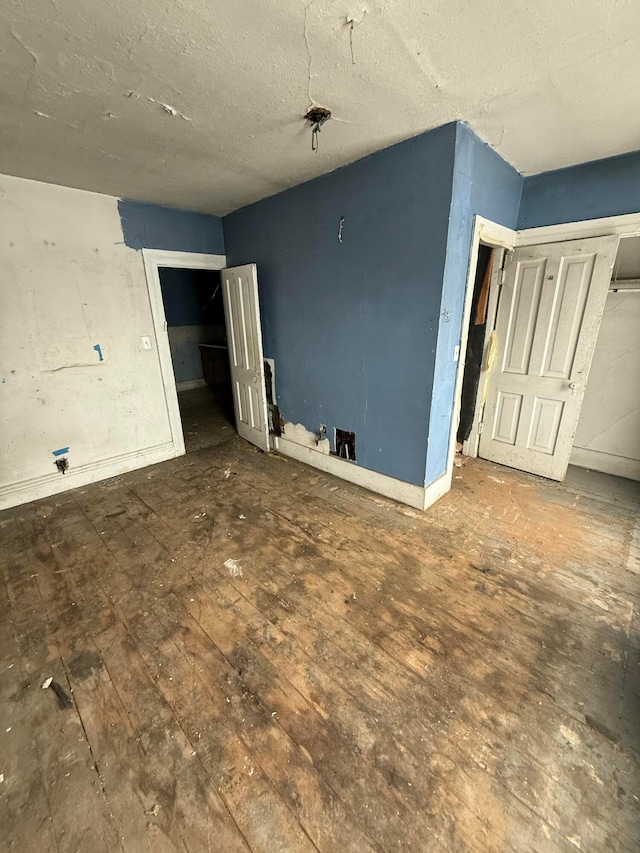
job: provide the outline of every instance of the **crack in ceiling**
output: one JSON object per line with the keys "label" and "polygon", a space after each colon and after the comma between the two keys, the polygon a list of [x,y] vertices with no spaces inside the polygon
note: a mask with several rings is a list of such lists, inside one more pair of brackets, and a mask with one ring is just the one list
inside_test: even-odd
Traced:
{"label": "crack in ceiling", "polygon": [[[636,90],[640,72],[640,4],[635,0],[541,0],[533,5],[526,0],[478,0],[473,4],[457,0],[374,0],[350,6],[350,0],[255,0],[212,5],[208,0],[140,0],[134,10],[126,0],[107,0],[90,5],[84,0],[34,4],[28,0],[16,0],[0,9],[0,172],[127,197],[220,214],[331,170],[403,139],[453,120],[463,119],[521,173],[530,174],[640,148]],[[326,104],[333,111],[319,152],[312,154],[303,116],[313,104]]]}

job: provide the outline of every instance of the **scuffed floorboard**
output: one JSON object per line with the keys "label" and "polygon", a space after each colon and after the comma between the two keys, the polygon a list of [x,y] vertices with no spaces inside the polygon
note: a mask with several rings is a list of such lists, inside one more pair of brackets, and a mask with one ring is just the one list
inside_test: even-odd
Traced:
{"label": "scuffed floorboard", "polygon": [[[640,844],[640,699],[637,498],[589,494],[589,481],[565,487],[477,460],[456,471],[453,491],[424,515],[296,463],[260,453],[234,436],[162,465],[0,514],[0,550],[4,584],[0,654],[2,705],[0,812],[3,850],[36,851],[366,851],[637,851]],[[74,708],[64,711],[41,683],[51,674],[73,696]]]}

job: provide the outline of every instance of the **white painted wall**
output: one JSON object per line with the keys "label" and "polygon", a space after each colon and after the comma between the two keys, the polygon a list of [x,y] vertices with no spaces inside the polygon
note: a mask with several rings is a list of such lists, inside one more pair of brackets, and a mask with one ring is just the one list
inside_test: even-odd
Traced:
{"label": "white painted wall", "polygon": [[[155,462],[174,455],[141,254],[124,246],[116,199],[87,192],[0,175],[0,509]],[[56,471],[52,451],[68,446],[70,469],[64,476]],[[140,336],[150,336],[152,349],[143,350]],[[95,345],[100,345],[105,359],[101,362]]]}
{"label": "white painted wall", "polygon": [[640,480],[640,293],[610,292],[608,295],[571,456],[572,464],[633,479]]}
{"label": "white painted wall", "polygon": [[203,372],[199,343],[210,343],[214,341],[216,327],[208,325],[190,325],[188,326],[168,326],[168,331],[174,374],[177,383],[189,382],[203,378]]}

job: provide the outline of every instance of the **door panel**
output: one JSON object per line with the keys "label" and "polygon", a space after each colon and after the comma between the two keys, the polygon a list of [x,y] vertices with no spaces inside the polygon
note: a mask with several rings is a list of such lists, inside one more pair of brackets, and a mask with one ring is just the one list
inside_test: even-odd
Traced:
{"label": "door panel", "polygon": [[264,450],[269,450],[269,438],[265,381],[257,282],[257,273],[255,263],[222,270],[223,293],[228,341],[231,376],[237,430],[242,437]]}
{"label": "door panel", "polygon": [[533,264],[525,264],[518,270],[519,274],[514,283],[514,288],[503,367],[504,372],[523,374],[527,374],[529,367],[533,337],[539,304],[545,265],[544,260]]}
{"label": "door panel", "polygon": [[520,413],[522,402],[522,395],[498,391],[497,395],[496,416],[493,433],[495,440],[510,445],[515,445],[518,425],[520,420]]}
{"label": "door panel", "polygon": [[499,298],[496,322],[497,353],[494,367],[489,376],[487,398],[479,447],[479,456],[522,470],[559,480],[565,476],[585,387],[618,243],[618,237],[603,237],[514,250],[507,264]]}
{"label": "door panel", "polygon": [[533,409],[530,432],[526,446],[535,451],[549,455],[553,455],[556,447],[564,404],[562,401],[535,397],[533,401]]}

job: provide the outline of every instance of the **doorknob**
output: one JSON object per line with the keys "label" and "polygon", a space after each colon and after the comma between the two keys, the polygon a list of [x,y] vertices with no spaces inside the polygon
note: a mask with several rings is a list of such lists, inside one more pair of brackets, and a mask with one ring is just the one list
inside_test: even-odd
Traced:
{"label": "doorknob", "polygon": [[261,375],[257,372],[256,372],[253,377],[253,383],[258,383],[260,376]]}
{"label": "doorknob", "polygon": [[569,385],[569,389],[570,389],[572,395],[575,395],[576,391],[579,387],[579,383],[575,382],[571,382]]}

